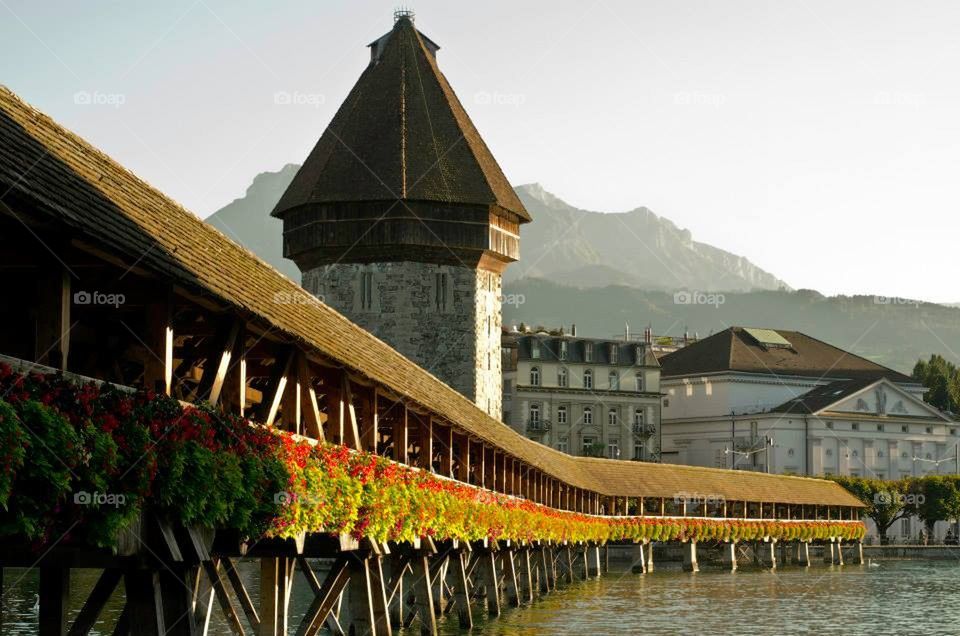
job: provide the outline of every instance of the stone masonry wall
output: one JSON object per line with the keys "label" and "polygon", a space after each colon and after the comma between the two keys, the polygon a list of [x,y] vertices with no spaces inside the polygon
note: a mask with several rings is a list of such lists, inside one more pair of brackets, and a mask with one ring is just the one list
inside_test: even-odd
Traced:
{"label": "stone masonry wall", "polygon": [[302,280],[304,288],[476,403],[481,408],[499,420],[502,410],[502,385],[500,343],[502,317],[500,300],[501,275],[465,267],[409,262],[329,265],[305,272]]}

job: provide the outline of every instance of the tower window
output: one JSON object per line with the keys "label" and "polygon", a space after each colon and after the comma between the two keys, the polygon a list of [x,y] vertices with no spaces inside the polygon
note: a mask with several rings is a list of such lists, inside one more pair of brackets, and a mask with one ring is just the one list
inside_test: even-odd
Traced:
{"label": "tower window", "polygon": [[447,287],[448,279],[448,274],[442,272],[436,274],[436,284],[435,297],[436,307],[438,311],[446,311],[448,304],[448,291]]}
{"label": "tower window", "polygon": [[361,287],[360,291],[361,301],[361,310],[371,310],[373,306],[373,272],[363,272],[361,275]]}

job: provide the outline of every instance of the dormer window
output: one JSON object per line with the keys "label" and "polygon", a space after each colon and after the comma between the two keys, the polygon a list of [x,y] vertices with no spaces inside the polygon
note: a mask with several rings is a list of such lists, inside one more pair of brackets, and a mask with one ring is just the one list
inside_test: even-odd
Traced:
{"label": "dormer window", "polygon": [[588,362],[593,362],[593,343],[586,342],[588,343],[584,343],[584,361],[590,363]]}
{"label": "dormer window", "polygon": [[541,355],[540,346],[540,342],[536,339],[531,339],[531,357],[534,359],[540,359]]}
{"label": "dormer window", "polygon": [[568,354],[568,343],[564,340],[559,341],[559,360],[567,360]]}
{"label": "dormer window", "polygon": [[635,364],[639,366],[643,364],[644,358],[644,350],[642,346],[635,346]]}
{"label": "dormer window", "polygon": [[611,344],[609,347],[609,358],[611,364],[617,364],[618,362],[619,347],[615,344]]}

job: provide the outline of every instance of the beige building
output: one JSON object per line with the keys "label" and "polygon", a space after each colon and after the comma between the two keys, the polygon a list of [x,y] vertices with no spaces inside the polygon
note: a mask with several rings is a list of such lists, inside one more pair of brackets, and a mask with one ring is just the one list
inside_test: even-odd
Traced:
{"label": "beige building", "polygon": [[504,336],[504,421],[523,435],[567,453],[644,461],[658,461],[660,446],[660,369],[651,347],[647,343],[595,339],[561,335],[512,333]]}

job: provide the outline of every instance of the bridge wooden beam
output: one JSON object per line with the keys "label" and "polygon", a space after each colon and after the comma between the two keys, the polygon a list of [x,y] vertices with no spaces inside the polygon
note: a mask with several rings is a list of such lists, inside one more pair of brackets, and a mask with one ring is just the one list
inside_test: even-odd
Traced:
{"label": "bridge wooden beam", "polygon": [[403,464],[409,464],[409,432],[408,423],[409,413],[406,404],[401,403],[401,412],[398,418],[394,421],[392,437],[393,449],[393,459]]}
{"label": "bridge wooden beam", "polygon": [[267,426],[273,426],[278,413],[288,384],[290,380],[296,353],[295,349],[291,348],[286,351],[281,352],[277,357],[273,373],[264,394],[264,399],[259,406],[258,420]]}
{"label": "bridge wooden beam", "polygon": [[145,331],[143,338],[145,346],[143,387],[169,397],[172,391],[174,356],[173,300],[171,288],[164,288],[157,291],[155,299],[146,309],[145,322]]}
{"label": "bridge wooden beam", "polygon": [[53,264],[38,273],[37,317],[35,351],[34,361],[63,371],[67,371],[70,348],[70,334],[72,326],[71,310],[73,299],[71,291],[72,283],[69,271],[59,264]]}
{"label": "bridge wooden beam", "polygon": [[351,381],[345,373],[342,379],[342,387],[341,391],[342,399],[345,404],[346,418],[343,429],[344,437],[342,443],[346,446],[355,450],[361,450],[361,440]]}
{"label": "bridge wooden beam", "polygon": [[360,449],[377,455],[379,436],[379,426],[378,395],[376,389],[363,387],[356,391],[360,401]]}
{"label": "bridge wooden beam", "polygon": [[420,468],[429,472],[433,470],[434,441],[433,428],[433,419],[430,414],[423,418],[417,418],[419,423],[419,438],[420,450],[418,458],[418,464]]}
{"label": "bridge wooden beam", "polygon": [[203,373],[196,392],[196,401],[206,401],[214,405],[218,404],[223,390],[235,351],[237,341],[243,330],[243,322],[235,319],[230,319],[221,326],[214,340],[211,351],[204,364]]}
{"label": "bridge wooden beam", "polygon": [[323,425],[323,417],[320,411],[319,401],[315,387],[315,377],[307,357],[303,352],[299,352],[297,359],[297,374],[300,391],[300,399],[303,416],[304,435],[320,441],[325,441],[325,437]]}
{"label": "bridge wooden beam", "polygon": [[471,441],[468,435],[464,434],[458,436],[457,447],[457,471],[456,478],[460,481],[466,483],[470,483],[470,475],[471,471],[470,462],[470,451]]}

